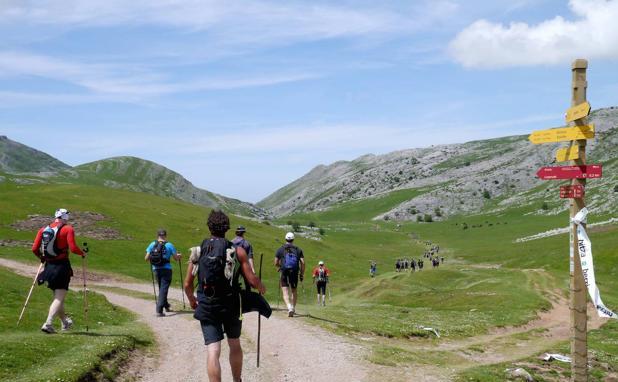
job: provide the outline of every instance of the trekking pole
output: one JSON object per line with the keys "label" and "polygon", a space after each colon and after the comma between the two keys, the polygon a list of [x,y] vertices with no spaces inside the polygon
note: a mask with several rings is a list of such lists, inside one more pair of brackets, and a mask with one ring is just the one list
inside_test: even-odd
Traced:
{"label": "trekking pole", "polygon": [[327,284],[329,303],[330,302],[332,301],[331,292],[331,286],[328,285],[329,283],[330,285],[330,281],[328,281]]}
{"label": "trekking pole", "polygon": [[157,302],[157,297],[155,285],[154,272],[151,266],[149,266],[149,268],[152,278],[153,292],[155,301],[155,305]]}
{"label": "trekking pole", "polygon": [[183,304],[183,310],[187,309],[186,308],[184,295],[183,284],[182,265],[180,257],[178,260],[180,271],[180,285],[181,293]]}
{"label": "trekking pole", "polygon": [[31,287],[27,296],[27,298],[21,312],[17,322],[17,326],[19,326],[28,303],[34,288],[37,279],[39,275],[44,264],[45,263],[41,263],[36,273]]}
{"label": "trekking pole", "polygon": [[[281,296],[281,282],[280,275],[278,275],[278,279],[279,279],[277,284],[278,284],[277,288],[278,290],[277,307],[277,309],[279,309],[279,305]],[[280,270],[277,271],[280,272]]]}
{"label": "trekking pole", "polygon": [[[86,273],[86,258],[85,254],[82,258],[82,267],[83,285],[83,289],[84,299],[83,303],[84,309],[84,321],[86,325],[86,330],[88,333],[89,329],[88,320],[88,309],[87,296]],[[89,250],[87,246],[88,246],[87,242],[83,242],[84,247],[83,251],[87,254]]]}
{"label": "trekking pole", "polygon": [[[260,350],[261,330],[261,315],[259,311],[258,312],[258,322],[257,343],[257,368],[259,368],[260,360]],[[260,256],[259,276],[259,277],[261,281],[262,273],[262,267],[263,253],[261,253]]]}

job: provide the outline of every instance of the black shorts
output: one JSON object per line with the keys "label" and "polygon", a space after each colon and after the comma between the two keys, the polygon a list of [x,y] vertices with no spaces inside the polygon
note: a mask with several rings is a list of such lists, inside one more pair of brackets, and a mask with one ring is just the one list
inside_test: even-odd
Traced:
{"label": "black shorts", "polygon": [[38,277],[38,284],[40,285],[46,282],[49,289],[53,290],[60,289],[68,290],[71,277],[74,275],[69,261],[61,261],[57,262],[46,262],[44,270]]}
{"label": "black shorts", "polygon": [[224,332],[228,339],[236,339],[240,337],[242,326],[242,321],[238,318],[234,318],[218,324],[213,324],[212,322],[204,321],[200,321],[202,331],[205,343],[207,345],[221,341],[224,339]]}
{"label": "black shorts", "polygon": [[324,281],[320,281],[316,282],[317,289],[317,293],[320,294],[325,294],[326,290],[326,284],[328,284]]}
{"label": "black shorts", "polygon": [[294,270],[295,269],[283,269],[282,267],[281,271],[280,284],[281,287],[291,287],[292,289],[296,289],[298,284],[298,269]]}

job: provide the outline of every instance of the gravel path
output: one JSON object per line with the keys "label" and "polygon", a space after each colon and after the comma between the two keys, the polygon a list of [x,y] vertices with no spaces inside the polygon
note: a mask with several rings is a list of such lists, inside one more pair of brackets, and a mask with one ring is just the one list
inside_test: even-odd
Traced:
{"label": "gravel path", "polygon": [[[285,382],[298,381],[314,382],[337,381],[368,381],[370,365],[363,360],[365,354],[363,348],[320,328],[306,324],[299,318],[289,318],[276,311],[270,319],[262,319],[261,350],[260,369],[256,368],[257,313],[246,314],[243,320],[243,333],[241,339],[244,352],[243,381]],[[141,357],[131,363],[125,373],[143,381],[207,381],[205,348],[199,322],[192,318],[192,312],[184,311],[170,313],[165,317],[155,317],[154,301],[127,296],[97,288],[97,286],[111,286],[152,294],[152,284],[97,281],[88,284],[92,289],[106,296],[111,303],[135,312],[141,321],[150,326],[156,335],[158,346],[158,355]],[[37,268],[27,264],[0,258],[0,264],[28,277],[32,277]],[[228,348],[224,340],[221,359],[223,381],[231,381],[230,367],[227,361]],[[175,300],[174,308],[182,308],[180,288],[170,288],[169,298]]]}

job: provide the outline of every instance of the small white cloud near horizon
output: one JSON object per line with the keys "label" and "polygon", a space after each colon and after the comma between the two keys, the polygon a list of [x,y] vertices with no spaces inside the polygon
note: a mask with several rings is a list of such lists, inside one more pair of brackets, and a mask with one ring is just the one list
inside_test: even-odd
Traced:
{"label": "small white cloud near horizon", "polygon": [[522,22],[513,22],[507,25],[482,19],[475,22],[460,32],[450,43],[448,49],[450,56],[466,68],[491,69],[521,66],[552,65],[564,63],[577,58],[598,59],[618,59],[618,0],[569,0],[569,7],[575,17],[569,21],[560,15],[535,25]]}

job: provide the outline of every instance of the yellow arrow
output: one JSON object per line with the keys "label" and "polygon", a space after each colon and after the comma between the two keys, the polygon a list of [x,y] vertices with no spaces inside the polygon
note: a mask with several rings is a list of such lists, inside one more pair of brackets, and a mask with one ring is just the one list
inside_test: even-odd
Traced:
{"label": "yellow arrow", "polygon": [[579,159],[579,147],[580,146],[576,145],[574,146],[570,146],[566,148],[559,149],[556,153],[556,161],[561,162]]}
{"label": "yellow arrow", "polygon": [[578,105],[570,108],[566,112],[565,118],[567,123],[583,118],[589,115],[591,108],[590,104],[587,102]]}
{"label": "yellow arrow", "polygon": [[529,136],[529,140],[534,144],[558,142],[594,138],[594,125],[590,124],[591,125],[583,125],[579,126],[558,128],[545,130],[535,131]]}

